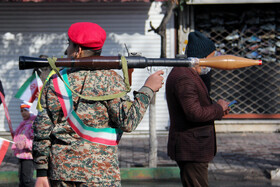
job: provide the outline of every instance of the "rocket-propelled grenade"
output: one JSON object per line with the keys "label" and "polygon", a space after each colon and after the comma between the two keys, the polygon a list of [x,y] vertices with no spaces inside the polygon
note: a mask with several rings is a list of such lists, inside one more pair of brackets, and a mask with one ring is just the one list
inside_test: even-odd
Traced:
{"label": "rocket-propelled grenade", "polygon": [[215,68],[215,69],[230,70],[242,68],[257,65],[262,65],[262,61],[260,60],[246,59],[248,58],[239,57],[231,55],[220,55],[222,56],[210,57],[212,58],[199,59],[199,66],[205,66]]}
{"label": "rocket-propelled grenade", "polygon": [[[258,65],[262,65],[262,60],[254,60],[236,56],[230,55],[222,55],[215,57],[200,59],[191,57],[187,58],[148,58],[140,56],[131,56],[125,57],[127,62],[128,68],[145,68],[151,66],[160,66],[183,67],[189,67],[204,66],[213,68],[218,69],[227,70],[231,70],[251,66]],[[78,67],[84,69],[122,69],[122,64],[120,56],[98,56],[94,57],[87,57],[75,59],[67,58],[57,58],[55,65],[58,67]],[[49,66],[48,60],[43,58],[30,57],[24,56],[19,56],[19,68],[20,70],[37,68]]]}

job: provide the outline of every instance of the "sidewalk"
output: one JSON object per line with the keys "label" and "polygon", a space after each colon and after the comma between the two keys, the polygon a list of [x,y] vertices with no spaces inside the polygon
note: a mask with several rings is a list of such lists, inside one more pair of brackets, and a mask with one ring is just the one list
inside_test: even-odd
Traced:
{"label": "sidewalk", "polygon": [[[270,179],[270,172],[280,167],[280,133],[217,133],[217,139],[218,151],[216,156],[213,161],[209,164],[209,176],[210,186],[219,186],[218,183],[225,182],[222,186],[230,186],[225,184],[237,184],[234,186],[242,186],[239,184],[248,182],[247,183],[253,184],[250,186],[280,186],[280,181]],[[167,146],[168,135],[167,131],[158,134],[157,138],[158,142],[158,168],[148,168],[149,146],[149,138],[147,134],[124,134],[119,146],[119,160],[124,184],[130,184],[129,186],[133,186],[133,185],[128,182],[133,179],[138,181],[156,179],[164,180],[164,179],[177,181],[179,187],[179,171],[176,165],[176,163],[168,158],[166,144]],[[16,173],[18,168],[17,164],[17,160],[13,155],[10,148],[0,167],[0,181],[4,182],[15,181]]]}

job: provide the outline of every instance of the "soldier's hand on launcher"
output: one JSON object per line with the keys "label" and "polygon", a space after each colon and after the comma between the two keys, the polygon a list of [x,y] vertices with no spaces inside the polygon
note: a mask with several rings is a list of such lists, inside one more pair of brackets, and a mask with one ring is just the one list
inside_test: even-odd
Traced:
{"label": "soldier's hand on launcher", "polygon": [[165,73],[161,70],[159,70],[148,77],[144,85],[145,86],[151,88],[154,92],[158,92],[159,90],[162,86],[164,84],[163,81],[164,78],[161,76]]}

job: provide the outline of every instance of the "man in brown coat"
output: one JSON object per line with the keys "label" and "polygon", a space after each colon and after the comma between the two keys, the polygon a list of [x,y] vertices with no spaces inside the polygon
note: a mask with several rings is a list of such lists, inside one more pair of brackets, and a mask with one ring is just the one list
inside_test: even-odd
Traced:
{"label": "man in brown coat", "polygon": [[[207,88],[199,75],[208,73],[209,69],[205,67],[197,67],[193,68],[189,67],[174,67],[167,78],[166,85],[166,94],[170,118],[170,125],[168,145],[168,154],[170,158],[176,161],[180,169],[181,179],[183,186],[192,187],[208,187],[208,164],[214,157],[216,153],[216,138],[214,124],[214,120],[220,120],[228,111],[228,106],[229,102],[219,99],[217,103],[211,101]],[[186,53],[188,57],[207,58],[214,56],[215,52],[215,47],[214,43],[199,32],[195,31],[190,33]]]}

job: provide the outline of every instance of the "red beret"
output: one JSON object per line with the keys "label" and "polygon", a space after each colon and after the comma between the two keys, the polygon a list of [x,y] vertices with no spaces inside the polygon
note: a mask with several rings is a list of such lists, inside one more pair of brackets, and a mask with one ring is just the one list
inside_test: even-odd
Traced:
{"label": "red beret", "polygon": [[94,23],[88,22],[79,22],[71,25],[68,31],[68,35],[70,40],[74,43],[79,45],[83,47],[92,48],[93,50],[97,50],[101,49],[106,39],[106,33],[104,29],[98,25]]}

